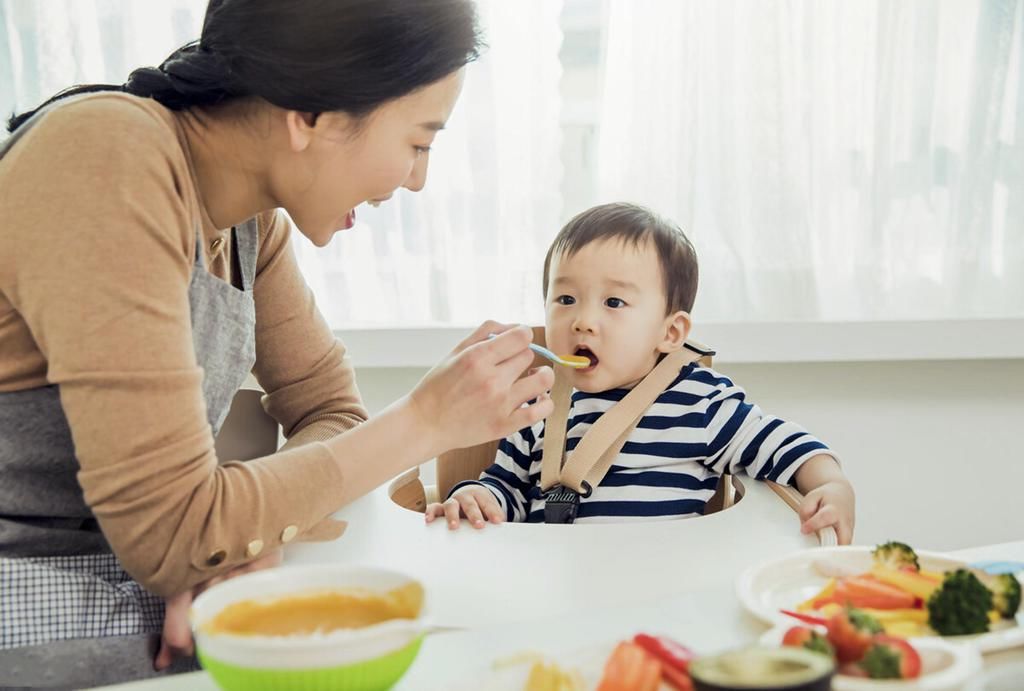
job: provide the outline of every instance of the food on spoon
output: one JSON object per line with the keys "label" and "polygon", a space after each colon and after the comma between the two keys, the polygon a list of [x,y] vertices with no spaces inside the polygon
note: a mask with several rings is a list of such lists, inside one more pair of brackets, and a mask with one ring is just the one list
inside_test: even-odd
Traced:
{"label": "food on spoon", "polygon": [[993,594],[973,573],[966,569],[958,569],[947,574],[941,585],[928,600],[929,626],[941,635],[961,635],[983,633],[989,630],[989,612],[993,607]]}

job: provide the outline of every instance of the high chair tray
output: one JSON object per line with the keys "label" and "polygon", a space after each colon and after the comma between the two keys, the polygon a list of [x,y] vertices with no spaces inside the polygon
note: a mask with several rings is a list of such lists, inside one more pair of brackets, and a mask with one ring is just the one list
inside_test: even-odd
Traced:
{"label": "high chair tray", "polygon": [[444,520],[426,526],[423,514],[401,508],[390,500],[386,486],[352,503],[335,516],[350,523],[341,539],[324,543],[306,543],[287,548],[287,563],[349,563],[394,569],[419,579],[427,589],[432,617],[439,626],[465,628],[551,617],[603,607],[615,607],[658,602],[665,597],[732,582],[752,563],[818,545],[817,537],[800,534],[798,516],[763,483],[742,478],[744,498],[730,509],[694,519],[576,525],[513,524],[489,525],[477,531],[464,522],[457,531],[449,531]]}

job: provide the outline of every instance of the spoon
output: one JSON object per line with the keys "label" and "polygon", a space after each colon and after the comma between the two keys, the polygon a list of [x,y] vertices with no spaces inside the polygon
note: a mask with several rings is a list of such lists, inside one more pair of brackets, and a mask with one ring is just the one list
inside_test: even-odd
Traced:
{"label": "spoon", "polygon": [[[530,343],[529,346],[531,350],[557,364],[572,368],[582,368],[589,367],[591,363],[589,358],[583,356],[569,355],[560,356],[556,354],[544,347],[534,343]],[[489,334],[488,339],[496,338],[496,334]]]}

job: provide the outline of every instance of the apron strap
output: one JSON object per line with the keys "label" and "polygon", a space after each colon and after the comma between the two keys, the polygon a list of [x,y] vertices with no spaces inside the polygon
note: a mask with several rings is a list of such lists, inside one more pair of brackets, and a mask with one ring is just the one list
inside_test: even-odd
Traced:
{"label": "apron strap", "polygon": [[239,226],[233,229],[233,243],[238,254],[243,290],[251,291],[254,287],[258,250],[258,228],[257,221],[254,216]]}
{"label": "apron strap", "polygon": [[590,427],[568,460],[563,463],[566,430],[571,394],[568,374],[556,373],[556,379],[551,394],[556,407],[545,423],[545,441],[542,458],[541,489],[544,492],[559,484],[585,497],[601,482],[635,427],[654,401],[677,376],[682,368],[698,360],[707,353],[684,347],[665,356],[646,377],[623,398],[602,415],[594,425]]}

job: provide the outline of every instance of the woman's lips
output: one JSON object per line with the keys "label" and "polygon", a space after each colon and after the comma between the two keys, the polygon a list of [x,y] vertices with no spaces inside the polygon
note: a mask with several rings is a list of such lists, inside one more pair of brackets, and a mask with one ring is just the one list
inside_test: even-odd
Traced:
{"label": "woman's lips", "polygon": [[351,228],[355,225],[356,214],[355,209],[351,209],[346,215],[343,221],[342,225],[342,229],[346,230]]}

